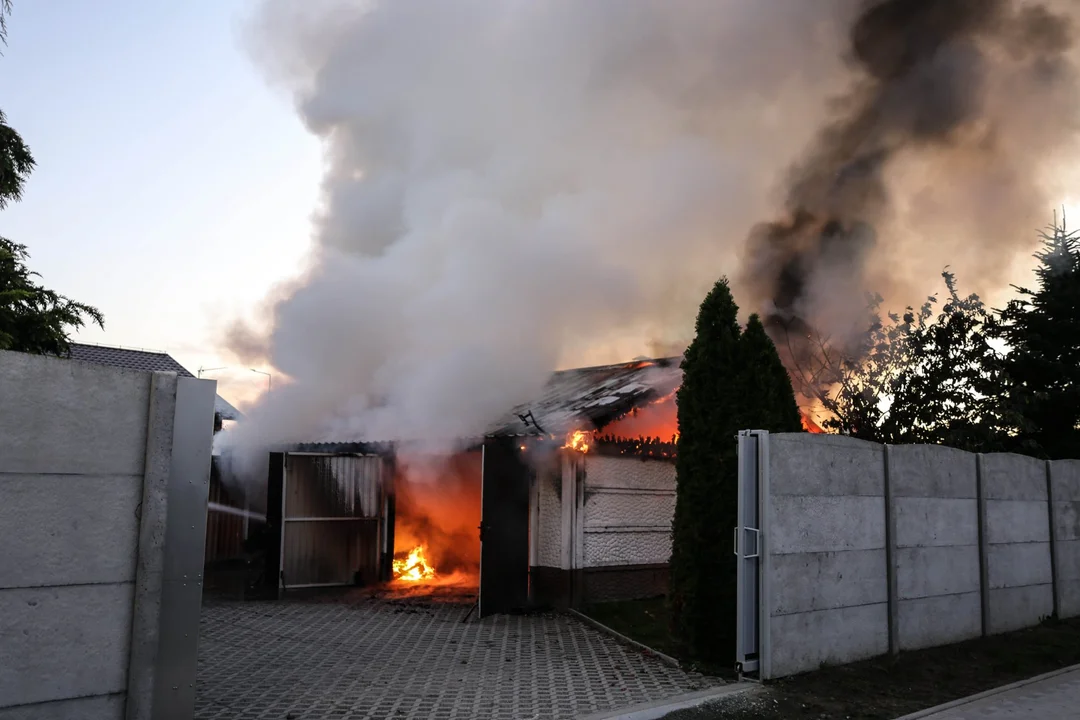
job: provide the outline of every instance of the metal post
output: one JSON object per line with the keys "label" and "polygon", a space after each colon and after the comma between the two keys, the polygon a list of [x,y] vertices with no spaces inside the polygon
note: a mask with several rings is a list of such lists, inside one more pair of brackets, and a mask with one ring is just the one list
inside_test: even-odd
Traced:
{"label": "metal post", "polygon": [[983,454],[976,454],[976,475],[978,520],[979,564],[981,611],[981,634],[985,636],[989,635],[990,617],[990,591],[988,569],[987,503],[984,482]]}
{"label": "metal post", "polygon": [[1062,598],[1061,574],[1059,564],[1059,557],[1056,534],[1055,501],[1055,489],[1053,479],[1053,462],[1048,459],[1045,463],[1046,471],[1047,495],[1049,522],[1049,542],[1051,562],[1051,570],[1053,601],[1052,612],[1054,618],[1060,618]]}
{"label": "metal post", "polygon": [[885,543],[887,579],[888,642],[890,654],[895,655],[900,652],[898,621],[898,595],[896,549],[897,549],[895,499],[892,490],[890,476],[890,466],[891,446],[886,444],[883,449],[885,521]]}

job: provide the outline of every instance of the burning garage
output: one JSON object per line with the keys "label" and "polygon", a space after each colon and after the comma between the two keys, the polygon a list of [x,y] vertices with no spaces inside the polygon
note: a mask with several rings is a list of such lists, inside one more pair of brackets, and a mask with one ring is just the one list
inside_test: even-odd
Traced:
{"label": "burning garage", "polygon": [[389,443],[350,442],[296,444],[270,452],[264,528],[248,542],[261,547],[265,568],[260,581],[269,596],[306,588],[360,586],[395,595],[477,594],[481,616],[539,606],[563,606],[598,600],[654,596],[665,592],[675,498],[675,456],[678,433],[674,395],[682,378],[677,357],[555,372],[536,401],[516,408],[453,456],[420,457]]}

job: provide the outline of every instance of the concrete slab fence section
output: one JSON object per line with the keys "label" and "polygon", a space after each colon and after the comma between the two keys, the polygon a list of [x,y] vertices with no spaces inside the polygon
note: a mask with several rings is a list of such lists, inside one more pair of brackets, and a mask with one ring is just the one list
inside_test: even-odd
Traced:
{"label": "concrete slab fence section", "polygon": [[1052,511],[1051,518],[1053,537],[1055,584],[1055,610],[1058,617],[1066,618],[1080,615],[1080,460],[1061,460],[1050,463],[1050,494]]}
{"label": "concrete slab fence section", "polygon": [[895,578],[895,624],[893,650],[911,650],[978,637],[982,632],[979,545],[978,487],[975,456],[952,448],[929,446],[886,446],[891,505],[896,523],[892,553]]}
{"label": "concrete slab fence section", "polygon": [[888,651],[888,577],[886,569],[885,484],[882,446],[839,436],[814,438],[806,434],[770,435],[769,465],[770,485],[769,517],[763,542],[768,582],[768,636],[761,641],[769,644],[768,667],[761,670],[766,677],[781,677],[828,664],[836,664],[880,655]]}
{"label": "concrete slab fence section", "polygon": [[761,618],[761,678],[780,677],[884,654],[942,645],[1035,625],[1050,616],[1080,616],[1080,460],[1048,462],[1015,454],[975,454],[940,446],[887,446],[846,437],[800,433],[768,435],[767,474],[763,478]]}
{"label": "concrete slab fence section", "polygon": [[1009,454],[989,454],[980,457],[983,512],[985,517],[983,555],[986,566],[985,621],[987,634],[1001,633],[1034,625],[1053,614],[1054,591],[1050,539],[1050,518],[1047,463],[1034,458]]}
{"label": "concrete slab fence section", "polygon": [[65,359],[0,351],[0,546],[5,550],[0,565],[0,719],[160,720],[192,716],[193,700],[179,691],[180,678],[194,678],[201,582],[185,565],[191,554],[201,566],[215,382],[85,364]]}

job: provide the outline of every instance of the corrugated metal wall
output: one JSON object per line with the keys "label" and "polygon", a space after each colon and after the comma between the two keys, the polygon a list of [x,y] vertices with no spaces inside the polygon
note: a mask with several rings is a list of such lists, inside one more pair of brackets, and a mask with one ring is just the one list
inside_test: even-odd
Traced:
{"label": "corrugated metal wall", "polygon": [[[209,510],[207,516],[207,523],[205,547],[205,563],[217,561],[238,558],[243,554],[244,529],[245,525],[244,518],[235,514]],[[215,457],[212,462],[209,489],[208,503],[233,507],[237,507],[222,482]]]}
{"label": "corrugated metal wall", "polygon": [[376,456],[330,456],[289,454],[287,458],[284,505],[284,528],[282,570],[285,587],[353,584],[357,572],[363,582],[374,582],[378,578],[380,522],[384,460]]}

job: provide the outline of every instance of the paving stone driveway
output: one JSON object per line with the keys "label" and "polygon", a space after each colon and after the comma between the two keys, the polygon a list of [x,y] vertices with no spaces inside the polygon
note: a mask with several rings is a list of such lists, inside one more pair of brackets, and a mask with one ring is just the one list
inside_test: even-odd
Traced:
{"label": "paving stone driveway", "polygon": [[461,623],[468,609],[459,605],[405,606],[374,600],[358,603],[211,603],[204,606],[201,625],[195,717],[199,720],[272,718],[411,719],[454,719],[557,720],[659,699],[711,686],[715,681],[689,674],[644,656],[569,617],[556,614],[493,617]]}

